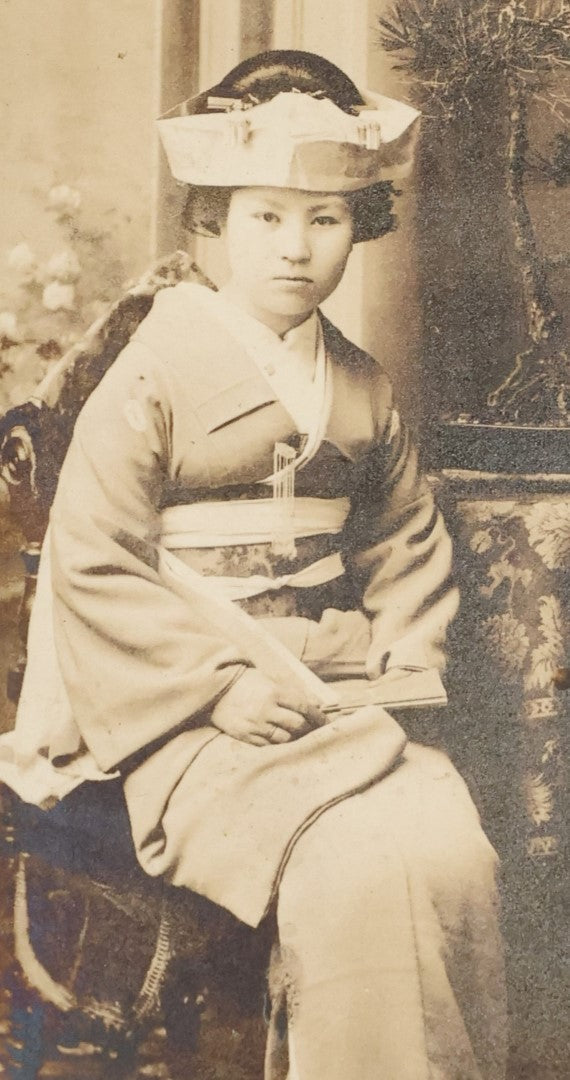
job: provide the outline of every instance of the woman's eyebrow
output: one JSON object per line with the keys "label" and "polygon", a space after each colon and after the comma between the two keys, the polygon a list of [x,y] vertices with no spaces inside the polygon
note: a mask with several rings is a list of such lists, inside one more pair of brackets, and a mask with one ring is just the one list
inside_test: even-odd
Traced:
{"label": "woman's eyebrow", "polygon": [[[310,205],[306,208],[308,213],[315,213],[324,210],[328,210],[332,212],[341,212],[345,205],[343,201],[332,198],[317,204]],[[258,208],[268,208],[278,210],[287,210],[287,204],[283,202],[277,197],[265,196],[261,197],[257,197],[255,201]]]}
{"label": "woman's eyebrow", "polygon": [[328,201],[313,205],[311,205],[308,209],[310,213],[315,213],[323,210],[327,210],[335,212],[341,212],[344,207],[344,203],[339,200],[328,200]]}
{"label": "woman's eyebrow", "polygon": [[278,198],[273,198],[270,196],[255,196],[254,200],[253,200],[258,207],[269,207],[272,209],[284,209],[284,203],[280,202]]}

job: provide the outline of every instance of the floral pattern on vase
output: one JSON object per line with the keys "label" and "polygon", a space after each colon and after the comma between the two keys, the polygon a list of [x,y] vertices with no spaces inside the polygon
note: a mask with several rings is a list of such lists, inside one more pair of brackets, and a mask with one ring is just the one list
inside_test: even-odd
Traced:
{"label": "floral pattern on vase", "polygon": [[[456,544],[457,572],[463,598],[462,610],[452,636],[452,661],[449,674],[450,692],[458,723],[466,715],[467,729],[475,744],[480,738],[489,751],[481,771],[493,789],[490,798],[490,816],[502,820],[499,830],[508,846],[533,858],[556,856],[562,849],[564,834],[562,794],[562,736],[569,706],[566,694],[557,687],[557,672],[567,664],[570,651],[570,501],[562,495],[527,495],[524,491],[515,499],[453,497],[448,516]],[[497,763],[493,763],[493,749],[497,750]]]}

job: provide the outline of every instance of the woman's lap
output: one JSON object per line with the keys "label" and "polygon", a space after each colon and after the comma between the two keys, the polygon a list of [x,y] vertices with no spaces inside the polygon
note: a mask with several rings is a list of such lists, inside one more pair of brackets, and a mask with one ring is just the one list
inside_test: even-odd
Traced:
{"label": "woman's lap", "polygon": [[478,814],[465,784],[444,752],[415,744],[408,744],[399,764],[386,776],[363,791],[339,802],[325,810],[297,841],[290,858],[290,865],[302,859],[324,869],[330,857],[348,859],[355,870],[365,853],[372,859],[405,858],[431,876],[436,889],[441,883],[442,877],[457,878],[459,873],[469,875],[471,866],[488,857],[494,863],[496,857],[481,828]]}
{"label": "woman's lap", "polygon": [[349,922],[358,923],[360,913],[373,922],[381,918],[380,911],[399,894],[398,908],[413,917],[426,902],[445,931],[463,922],[467,908],[479,902],[487,908],[495,899],[496,854],[482,831],[478,815],[465,784],[443,752],[412,744],[406,749],[403,762],[379,782],[323,811],[296,841],[281,877],[277,904],[282,926],[287,920],[299,930],[305,922],[302,912],[325,911],[332,936]]}
{"label": "woman's lap", "polygon": [[203,745],[204,730],[182,732],[150,757],[125,779],[125,793],[139,860],[147,872],[204,895],[250,925],[257,926],[271,905],[280,871],[297,840],[325,808],[387,775],[399,758],[407,741],[400,726],[380,707],[368,706],[351,715],[344,715],[298,739],[282,745],[253,746],[220,733],[208,734]]}

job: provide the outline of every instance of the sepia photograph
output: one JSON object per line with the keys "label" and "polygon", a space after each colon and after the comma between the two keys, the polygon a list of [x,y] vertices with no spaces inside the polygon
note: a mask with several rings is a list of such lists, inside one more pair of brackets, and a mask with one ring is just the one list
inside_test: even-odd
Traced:
{"label": "sepia photograph", "polygon": [[569,1076],[567,722],[570,711],[570,219],[570,7],[558,0],[0,0],[0,1079],[33,1080],[564,1080]]}

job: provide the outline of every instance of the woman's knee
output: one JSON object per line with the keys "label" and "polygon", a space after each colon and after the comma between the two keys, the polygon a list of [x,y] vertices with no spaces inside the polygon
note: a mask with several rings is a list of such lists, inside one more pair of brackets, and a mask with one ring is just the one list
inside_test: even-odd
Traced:
{"label": "woman's knee", "polygon": [[280,907],[293,918],[307,910],[326,911],[331,919],[358,918],[358,911],[370,912],[374,897],[379,906],[406,904],[409,890],[420,888],[424,894],[450,901],[473,894],[480,897],[494,888],[498,857],[483,832],[478,815],[464,784],[447,759],[440,755],[441,761],[424,760],[420,771],[413,765],[402,773],[332,807],[319,816],[298,839],[283,872],[280,890]]}
{"label": "woman's knee", "polygon": [[465,783],[444,753],[420,747],[413,747],[408,778],[408,794],[413,786],[415,804],[413,812],[402,818],[402,841],[408,863],[417,868],[441,887],[447,882],[456,887],[461,884],[468,888],[471,883],[494,881],[498,859],[482,828],[480,817]]}
{"label": "woman's knee", "polygon": [[447,827],[423,835],[420,842],[408,849],[406,858],[411,879],[419,883],[438,908],[448,907],[450,911],[457,906],[465,909],[473,904],[490,902],[495,898],[498,857],[476,818],[470,824],[450,822]]}
{"label": "woman's knee", "polygon": [[321,815],[299,839],[283,872],[279,892],[279,910],[282,918],[302,920],[304,911],[319,912],[330,924],[358,920],[360,911],[369,913],[375,902],[381,908],[387,897],[404,896],[406,885],[406,872],[402,855],[390,834],[390,829],[378,830],[371,820],[367,829],[365,818],[359,814],[360,804],[353,798]]}

